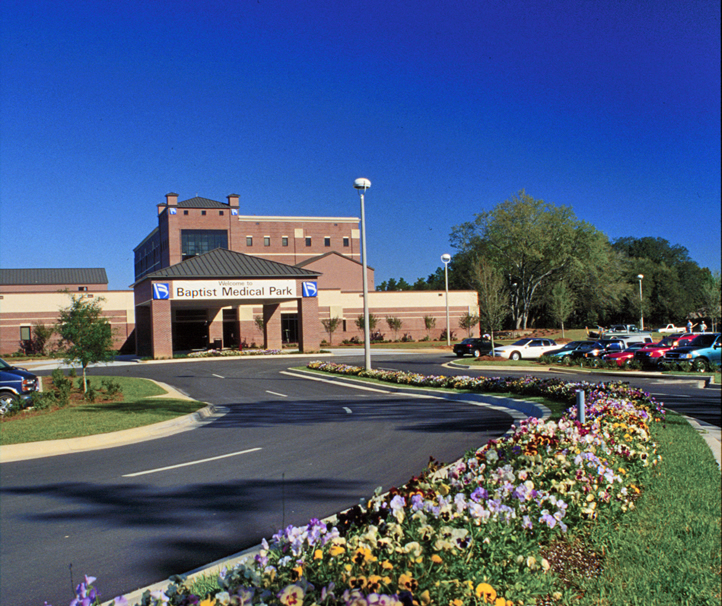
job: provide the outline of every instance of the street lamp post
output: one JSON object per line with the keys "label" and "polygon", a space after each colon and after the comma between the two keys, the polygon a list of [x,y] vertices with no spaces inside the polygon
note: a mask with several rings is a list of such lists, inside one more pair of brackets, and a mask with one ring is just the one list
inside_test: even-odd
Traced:
{"label": "street lamp post", "polygon": [[642,287],[642,281],[645,275],[639,274],[636,276],[639,281],[640,308],[640,330],[644,332],[643,304]]}
{"label": "street lamp post", "polygon": [[445,298],[446,310],[446,324],[447,342],[447,346],[450,346],[451,342],[450,335],[450,328],[449,305],[449,298],[448,275],[448,264],[451,259],[451,254],[446,253],[441,256],[441,260],[444,264],[445,276],[445,292],[446,300]]}
{"label": "street lamp post", "polygon": [[371,182],[367,179],[363,178],[359,178],[354,181],[354,188],[358,190],[360,197],[361,219],[362,259],[362,273],[364,320],[364,361],[366,370],[371,370],[370,336],[369,319],[368,294],[367,271],[366,245],[365,222],[364,193],[371,186]]}

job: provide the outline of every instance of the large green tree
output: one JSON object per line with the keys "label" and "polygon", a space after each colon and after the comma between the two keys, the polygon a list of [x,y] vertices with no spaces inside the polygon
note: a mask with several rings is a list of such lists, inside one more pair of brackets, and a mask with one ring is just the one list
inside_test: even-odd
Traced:
{"label": "large green tree", "polygon": [[102,297],[91,299],[81,296],[71,296],[71,304],[66,308],[60,310],[56,330],[61,339],[61,345],[63,349],[66,362],[70,364],[79,364],[82,369],[84,392],[87,392],[87,380],[86,371],[89,364],[110,361],[114,357],[113,342],[113,332],[109,320],[103,316],[102,303],[106,300]]}
{"label": "large green tree", "polygon": [[475,215],[475,220],[454,227],[451,236],[451,244],[462,253],[489,260],[505,279],[510,295],[510,310],[516,328],[526,328],[537,294],[546,281],[574,268],[583,266],[596,254],[604,255],[606,238],[591,225],[576,218],[571,207],[559,206],[532,198],[523,191],[492,209]]}
{"label": "large green tree", "polygon": [[646,324],[665,324],[669,322],[680,323],[692,314],[697,313],[705,306],[705,286],[713,276],[708,269],[702,268],[690,258],[687,249],[680,245],[673,245],[663,238],[647,237],[638,238],[627,237],[614,240],[613,246],[624,258],[624,281],[627,285],[624,309],[627,316],[638,317],[640,312],[639,287],[637,275],[643,275],[643,296],[642,305]]}

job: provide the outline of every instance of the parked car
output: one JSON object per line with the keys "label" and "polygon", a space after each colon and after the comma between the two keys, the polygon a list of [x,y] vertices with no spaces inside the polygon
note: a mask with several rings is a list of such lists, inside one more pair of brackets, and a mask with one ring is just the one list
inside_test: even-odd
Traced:
{"label": "parked car", "polygon": [[550,339],[528,338],[523,338],[510,345],[495,347],[491,355],[505,358],[513,360],[526,359],[535,359],[540,357],[547,352],[558,348],[556,342]]}
{"label": "parked car", "polygon": [[571,354],[578,349],[588,345],[589,341],[571,341],[571,342],[564,344],[561,348],[552,350],[544,354],[544,356],[557,360],[561,360],[565,361],[571,358]]}
{"label": "parked car", "polygon": [[676,347],[683,346],[689,343],[696,338],[700,334],[688,333],[681,335],[672,335],[665,337],[657,343],[638,351],[635,355],[635,360],[645,367],[656,367],[663,360],[665,353]]}
{"label": "parked car", "polygon": [[0,359],[0,415],[3,415],[12,407],[19,404],[22,406],[26,404],[34,392],[38,391],[40,386],[40,382],[37,376],[24,369],[15,367]]}
{"label": "parked car", "polygon": [[628,347],[622,351],[610,352],[602,354],[601,359],[605,361],[613,361],[620,367],[627,366],[634,359],[636,352],[644,349],[650,346],[652,344],[635,342],[628,345]]}
{"label": "parked car", "polygon": [[627,336],[632,335],[649,335],[649,332],[638,329],[636,325],[630,324],[617,324],[607,328],[600,326],[597,327],[597,331],[595,332],[587,330],[587,335],[592,339],[598,339]]}
{"label": "parked car", "polygon": [[641,332],[636,325],[632,324],[628,325],[624,324],[619,324],[617,325],[613,325],[609,328],[607,332],[614,333],[636,333]]}
{"label": "parked car", "polygon": [[676,327],[672,322],[663,327],[658,328],[656,332],[666,334],[681,333],[685,331],[684,327]]}
{"label": "parked car", "polygon": [[471,355],[477,358],[481,356],[489,355],[492,349],[491,341],[483,338],[467,338],[454,345],[453,350],[454,354],[458,357],[462,357],[465,355]]}
{"label": "parked car", "polygon": [[722,335],[719,333],[703,333],[698,335],[687,345],[672,349],[666,352],[664,356],[664,361],[672,363],[689,362],[692,364],[692,368],[697,371],[705,372],[719,365],[721,361],[722,341]]}
{"label": "parked car", "polygon": [[655,342],[651,334],[645,333],[636,333],[634,334],[617,334],[609,335],[610,338],[618,339],[623,341],[627,344],[627,348],[633,344],[638,343],[645,344]]}
{"label": "parked car", "polygon": [[603,339],[596,342],[594,346],[587,348],[582,352],[578,353],[576,357],[583,357],[588,359],[593,358],[600,358],[602,354],[609,353],[620,352],[627,349],[627,343],[620,339]]}

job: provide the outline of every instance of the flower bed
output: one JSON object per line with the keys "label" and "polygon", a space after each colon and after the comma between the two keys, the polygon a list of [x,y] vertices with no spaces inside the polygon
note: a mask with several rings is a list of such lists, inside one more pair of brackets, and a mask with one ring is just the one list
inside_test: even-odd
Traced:
{"label": "flower bed", "polygon": [[[257,557],[221,574],[219,591],[212,596],[196,596],[180,581],[163,591],[145,594],[141,603],[145,606],[168,604],[175,606],[266,605],[303,606],[461,606],[486,603],[501,606],[533,603],[538,597],[568,598],[566,589],[550,571],[544,548],[574,525],[593,523],[597,516],[622,515],[631,509],[658,458],[648,425],[663,418],[664,409],[645,393],[622,384],[569,383],[559,380],[425,376],[412,373],[369,371],[345,365],[311,362],[310,368],[349,375],[364,376],[402,384],[539,395],[571,402],[580,388],[587,393],[586,424],[578,422],[574,406],[558,422],[527,418],[500,440],[494,440],[443,469],[434,463],[404,486],[379,494],[326,522],[311,520],[306,526],[285,528],[264,543]],[[78,586],[78,605],[91,606],[99,602],[89,579]],[[123,598],[116,598],[116,605],[126,604]]]}
{"label": "flower bed", "polygon": [[247,350],[223,349],[221,350],[215,349],[201,351],[188,353],[186,357],[193,358],[220,357],[233,357],[259,355],[277,355],[282,353],[282,351],[277,349],[271,350],[245,349]]}

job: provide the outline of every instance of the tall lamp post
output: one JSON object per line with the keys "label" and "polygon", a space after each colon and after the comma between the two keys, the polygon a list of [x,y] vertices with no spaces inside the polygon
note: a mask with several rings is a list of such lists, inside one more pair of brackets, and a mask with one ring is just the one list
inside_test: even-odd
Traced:
{"label": "tall lamp post", "polygon": [[451,254],[446,253],[441,256],[441,260],[444,264],[445,276],[445,290],[446,320],[447,346],[450,346],[450,328],[449,305],[449,298],[448,275],[448,264],[451,259]]}
{"label": "tall lamp post", "polygon": [[642,282],[644,275],[638,273],[637,278],[639,281],[640,308],[640,331],[644,331],[643,307],[642,286]]}
{"label": "tall lamp post", "polygon": [[366,247],[365,222],[364,193],[371,186],[371,182],[367,179],[363,178],[359,178],[354,181],[354,188],[358,190],[360,196],[361,218],[362,258],[362,273],[364,319],[364,361],[366,370],[371,370],[370,336],[368,298],[367,268]]}

